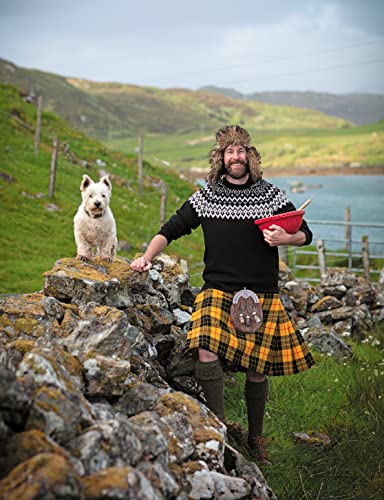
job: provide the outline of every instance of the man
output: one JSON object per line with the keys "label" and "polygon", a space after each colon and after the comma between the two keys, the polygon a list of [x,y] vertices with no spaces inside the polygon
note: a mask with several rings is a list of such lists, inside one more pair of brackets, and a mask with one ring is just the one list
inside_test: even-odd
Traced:
{"label": "man", "polygon": [[[150,243],[143,256],[133,261],[130,268],[140,272],[147,271],[151,268],[151,260],[173,240],[190,233],[201,224],[203,229],[205,245],[203,278],[204,284],[196,299],[187,340],[187,349],[197,349],[196,376],[203,390],[208,406],[220,419],[224,420],[224,388],[223,363],[235,369],[246,371],[245,396],[248,418],[248,445],[262,463],[269,464],[263,433],[263,419],[269,391],[267,375],[283,375],[296,373],[306,370],[315,363],[301,335],[292,323],[284,309],[278,295],[278,245],[305,245],[312,241],[312,233],[304,220],[297,234],[289,234],[276,224],[263,232],[254,224],[254,220],[294,210],[294,206],[277,187],[263,180],[259,152],[251,145],[249,133],[239,126],[226,126],[216,133],[216,144],[211,151],[209,159],[211,166],[207,179],[207,185],[192,195],[163,226]],[[261,330],[251,333],[243,333],[234,329],[229,313],[234,293],[245,287],[256,293],[260,300],[264,316]]]}

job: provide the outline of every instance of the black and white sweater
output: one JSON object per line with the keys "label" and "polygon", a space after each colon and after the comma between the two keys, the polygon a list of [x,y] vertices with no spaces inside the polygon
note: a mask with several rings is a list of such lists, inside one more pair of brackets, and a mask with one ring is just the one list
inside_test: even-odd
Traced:
{"label": "black and white sweater", "polygon": [[[253,183],[250,179],[245,185],[236,185],[229,182],[223,177],[214,188],[209,184],[192,195],[162,227],[158,233],[166,237],[168,243],[190,232],[201,224],[205,242],[204,262],[205,266],[203,274],[204,284],[203,288],[213,288],[230,292],[236,291],[246,287],[258,293],[278,293],[278,249],[265,242],[261,230],[254,224],[254,220],[294,210],[296,209],[280,189],[264,180],[260,180]],[[312,241],[312,233],[304,220],[300,228],[306,237],[305,245]]]}

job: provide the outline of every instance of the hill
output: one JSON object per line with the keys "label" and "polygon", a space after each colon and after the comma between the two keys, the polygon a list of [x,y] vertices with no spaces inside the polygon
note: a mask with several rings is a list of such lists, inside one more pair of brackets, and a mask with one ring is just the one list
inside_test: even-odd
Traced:
{"label": "hill", "polygon": [[[72,128],[51,112],[43,112],[41,144],[38,159],[34,158],[34,131],[37,107],[24,101],[19,91],[11,86],[0,84],[0,221],[2,230],[0,244],[0,293],[23,292],[39,289],[43,282],[42,273],[61,257],[75,256],[76,250],[73,234],[73,217],[81,200],[79,188],[84,172],[97,181],[100,174],[106,172],[110,175],[113,186],[111,205],[117,223],[118,239],[127,241],[132,249],[125,251],[117,251],[119,255],[132,256],[143,249],[144,245],[159,228],[160,197],[159,180],[164,180],[168,186],[167,215],[171,214],[196,188],[164,167],[160,168],[144,163],[144,189],[139,193],[137,178],[137,157],[110,150],[95,140]],[[190,236],[188,245],[174,243],[169,251],[188,260],[191,265],[201,263],[202,236],[198,229]],[[53,136],[58,136],[60,143],[55,193],[53,199],[47,197],[52,141]]]}
{"label": "hill", "polygon": [[188,175],[197,168],[197,176],[202,176],[200,169],[207,169],[207,154],[214,140],[214,131],[227,123],[239,123],[249,130],[262,155],[264,168],[302,168],[306,173],[321,168],[338,169],[353,166],[384,166],[383,129],[382,122],[369,126],[357,127],[345,120],[333,117],[321,112],[299,107],[266,104],[258,101],[239,99],[238,93],[231,91],[231,96],[205,91],[193,91],[186,89],[171,89],[163,90],[152,87],[142,87],[118,83],[91,82],[18,67],[8,61],[0,60],[0,81],[10,82],[20,89],[26,100],[35,102],[38,94],[43,96],[43,104],[45,109],[56,113],[77,129],[99,140],[109,147],[134,155],[137,147],[137,135],[143,135],[145,158],[162,170],[166,166],[183,171]]}
{"label": "hill", "polygon": [[350,126],[349,122],[315,111],[272,106],[252,100],[239,100],[216,93],[204,91],[193,91],[186,89],[171,89],[163,90],[152,87],[143,87],[118,83],[102,83],[60,76],[41,71],[21,68],[10,62],[0,59],[0,82],[16,85],[24,94],[33,98],[37,95],[43,95],[44,109],[57,113],[74,127],[94,137],[104,140],[113,138],[135,136],[142,134],[183,134],[193,132],[210,133],[227,123],[239,123],[252,128],[337,128]]}
{"label": "hill", "polygon": [[269,104],[298,107],[321,111],[326,114],[345,119],[356,124],[365,124],[377,122],[384,118],[384,95],[376,94],[348,94],[338,95],[329,93],[309,92],[311,91],[301,92],[276,91],[272,92],[256,92],[248,94],[243,94],[231,88],[223,88],[212,86],[205,86],[201,90],[228,96],[235,99],[248,100],[252,100]]}
{"label": "hill", "polygon": [[[248,127],[255,144],[261,153],[263,169],[267,177],[279,175],[305,175],[367,174],[376,175],[384,173],[384,121],[369,125],[334,129],[326,128],[304,128],[278,127],[280,114],[275,113],[275,128]],[[165,134],[149,135],[144,138],[145,157],[154,164],[165,165],[181,170],[187,176],[202,178],[208,171],[208,153],[214,141],[213,134],[209,135],[197,132],[186,134]],[[138,143],[136,138],[125,137],[112,139],[108,142],[110,146],[126,152],[133,152]],[[292,109],[292,114],[297,115],[297,109]],[[269,111],[270,106],[265,105]],[[283,118],[279,121],[283,124]]]}

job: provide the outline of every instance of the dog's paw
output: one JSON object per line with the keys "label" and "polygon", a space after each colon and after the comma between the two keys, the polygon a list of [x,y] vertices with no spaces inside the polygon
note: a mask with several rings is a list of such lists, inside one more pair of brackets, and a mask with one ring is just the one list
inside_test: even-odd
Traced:
{"label": "dog's paw", "polygon": [[113,260],[113,258],[111,257],[104,256],[106,257],[101,256],[101,259],[106,262],[112,262]]}
{"label": "dog's paw", "polygon": [[87,261],[91,260],[91,257],[90,257],[83,255],[77,255],[77,257],[76,257],[78,260]]}

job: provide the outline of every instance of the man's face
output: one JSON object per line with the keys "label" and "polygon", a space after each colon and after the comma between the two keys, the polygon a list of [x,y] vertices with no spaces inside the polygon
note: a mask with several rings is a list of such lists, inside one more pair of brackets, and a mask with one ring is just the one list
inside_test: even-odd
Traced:
{"label": "man's face", "polygon": [[248,162],[247,157],[247,153],[245,147],[241,145],[228,145],[224,152],[224,168],[228,176],[234,179],[241,179],[246,176],[249,172]]}

